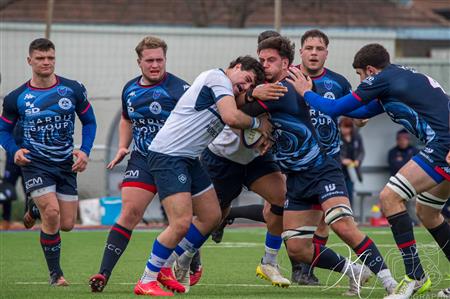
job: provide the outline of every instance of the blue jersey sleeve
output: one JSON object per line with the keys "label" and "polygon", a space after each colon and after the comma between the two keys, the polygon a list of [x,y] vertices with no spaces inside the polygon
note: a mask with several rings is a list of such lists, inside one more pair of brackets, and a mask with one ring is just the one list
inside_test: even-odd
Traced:
{"label": "blue jersey sleeve", "polygon": [[324,98],[312,91],[309,91],[304,94],[304,98],[310,105],[324,113],[328,115],[343,115],[352,111],[364,105],[353,92],[347,95],[336,100]]}
{"label": "blue jersey sleeve", "polygon": [[0,117],[0,144],[10,156],[14,156],[16,152],[19,148],[14,138],[13,131],[19,115],[17,107],[17,99],[13,96],[9,95],[4,98],[2,115]]}
{"label": "blue jersey sleeve", "polygon": [[345,116],[353,118],[362,119],[370,118],[380,114],[384,112],[384,110],[382,106],[379,102],[378,100],[373,100],[368,104],[363,106],[355,110],[345,114]]}
{"label": "blue jersey sleeve", "polygon": [[363,80],[354,93],[359,100],[364,103],[368,103],[374,99],[382,97],[386,97],[389,89],[389,82],[383,72],[376,75],[368,77],[364,80]]}
{"label": "blue jersey sleeve", "polygon": [[178,101],[190,86],[188,83],[181,79],[171,74],[169,74],[169,80],[167,84],[167,89],[171,96]]}
{"label": "blue jersey sleeve", "polygon": [[76,112],[82,124],[82,144],[80,150],[84,152],[89,156],[93,145],[96,133],[96,121],[93,109],[87,98],[87,92],[84,86],[80,82],[80,87],[75,90],[76,98],[77,99],[76,106]]}

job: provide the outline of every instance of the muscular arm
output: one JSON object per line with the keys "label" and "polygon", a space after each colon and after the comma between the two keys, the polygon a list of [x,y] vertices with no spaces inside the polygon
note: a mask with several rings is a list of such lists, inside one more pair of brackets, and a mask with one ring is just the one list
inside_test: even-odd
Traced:
{"label": "muscular arm", "polygon": [[312,91],[307,91],[304,95],[305,100],[312,106],[316,109],[328,115],[342,115],[347,114],[354,110],[358,109],[364,105],[353,93],[349,93],[349,94],[336,100],[332,100],[324,98]]}
{"label": "muscular arm", "polygon": [[133,138],[132,131],[132,126],[131,122],[122,115],[120,120],[119,127],[119,149],[122,148],[128,149],[131,143]]}
{"label": "muscular arm", "polygon": [[218,110],[223,122],[233,128],[242,129],[250,128],[252,124],[252,118],[248,115],[237,109],[235,99],[231,96],[225,96],[220,99],[217,103]]}
{"label": "muscular arm", "polygon": [[82,124],[82,144],[80,150],[87,154],[89,156],[91,150],[93,145],[96,133],[96,129],[97,127],[94,112],[90,104],[85,110],[78,114],[78,116]]}
{"label": "muscular arm", "polygon": [[345,116],[353,118],[362,119],[370,118],[380,114],[384,112],[384,110],[380,103],[376,100],[373,100],[368,104],[358,108],[355,110],[345,114]]}

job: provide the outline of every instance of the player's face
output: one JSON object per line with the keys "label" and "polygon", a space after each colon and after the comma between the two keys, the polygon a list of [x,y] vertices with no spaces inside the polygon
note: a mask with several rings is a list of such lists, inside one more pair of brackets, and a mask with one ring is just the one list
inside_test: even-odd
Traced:
{"label": "player's face", "polygon": [[324,42],[322,38],[314,37],[310,37],[305,40],[303,45],[300,50],[300,54],[303,66],[310,75],[315,75],[321,73],[323,69],[328,53],[327,47]]}
{"label": "player's face", "polygon": [[54,72],[55,64],[55,49],[51,49],[46,51],[33,50],[29,57],[27,59],[28,63],[31,67],[34,74],[41,77],[47,77],[51,76]]}
{"label": "player's face", "polygon": [[283,71],[287,70],[289,62],[288,59],[281,57],[276,49],[263,49],[258,53],[260,63],[263,65],[266,79],[269,82],[274,82],[282,79]]}
{"label": "player's face", "polygon": [[137,61],[140,68],[143,76],[149,82],[147,83],[153,84],[159,82],[164,77],[166,70],[166,58],[164,52],[162,48],[158,48],[154,49],[144,49],[141,53],[141,57]]}
{"label": "player's face", "polygon": [[233,72],[232,72],[229,77],[232,83],[234,96],[237,97],[242,94],[246,92],[255,85],[255,81],[256,77],[254,72],[252,71],[241,70],[241,66],[242,65],[238,64],[233,68]]}

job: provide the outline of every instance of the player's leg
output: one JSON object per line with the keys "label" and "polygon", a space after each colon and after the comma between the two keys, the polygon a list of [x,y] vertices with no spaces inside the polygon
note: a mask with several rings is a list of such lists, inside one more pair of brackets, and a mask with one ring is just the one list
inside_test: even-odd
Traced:
{"label": "player's leg", "polygon": [[279,170],[278,166],[272,161],[268,160],[263,157],[258,157],[247,166],[247,183],[250,189],[264,198],[269,204],[264,211],[264,217],[266,221],[267,231],[265,241],[265,253],[256,269],[257,276],[270,281],[274,286],[287,287],[292,283],[280,273],[277,257],[282,244],[282,240],[281,235],[283,231],[283,210],[286,194],[286,183],[285,176]]}
{"label": "player's leg", "polygon": [[[6,162],[4,171],[3,180],[4,181],[9,183],[15,188],[19,175],[20,167],[14,164],[13,160],[10,159],[8,154]],[[3,220],[1,229],[8,230],[10,226],[12,210],[12,200],[16,200],[16,198],[11,198],[11,200],[4,201],[2,204],[3,208],[2,216]]]}
{"label": "player's leg", "polygon": [[[380,195],[380,199],[383,211],[389,221],[394,238],[401,253],[405,267],[406,275],[396,291],[396,296],[401,296],[398,298],[408,298],[415,292],[422,293],[428,290],[431,286],[431,282],[423,270],[419,257],[411,219],[407,212],[404,202],[419,194],[431,189],[444,180],[443,176],[435,171],[420,155],[417,155],[398,171],[398,173],[390,178],[388,183],[382,191]],[[423,201],[428,200],[422,195]],[[424,194],[428,198],[427,193]]]}

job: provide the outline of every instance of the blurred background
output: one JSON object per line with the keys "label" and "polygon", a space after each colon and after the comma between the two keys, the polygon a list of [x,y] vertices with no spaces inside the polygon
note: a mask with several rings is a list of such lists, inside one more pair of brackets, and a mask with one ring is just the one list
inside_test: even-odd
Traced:
{"label": "blurred background", "polygon": [[[80,199],[120,196],[119,186],[126,164],[122,163],[112,171],[106,171],[106,165],[116,153],[118,137],[117,131],[121,107],[120,97],[123,85],[139,73],[134,48],[145,35],[157,35],[168,43],[168,57],[167,70],[191,83],[198,74],[207,69],[227,66],[230,61],[240,55],[250,54],[256,56],[256,40],[259,33],[268,29],[276,29],[296,42],[296,64],[300,63],[298,51],[301,35],[308,29],[319,28],[330,37],[329,54],[325,66],[345,76],[355,89],[359,81],[351,65],[355,53],[365,44],[375,42],[383,44],[389,51],[393,62],[413,67],[437,80],[446,92],[450,93],[450,1],[445,0],[189,0],[0,0],[0,105],[5,95],[31,78],[31,71],[26,62],[29,43],[35,38],[47,36],[55,43],[57,57],[56,74],[81,81],[86,87],[97,117],[98,131],[88,170],[78,176]],[[367,221],[373,204],[377,202],[377,195],[389,178],[388,152],[396,143],[396,133],[401,128],[382,114],[370,120],[369,124],[359,131],[364,143],[365,155],[361,168],[362,182],[355,179],[354,211],[363,223]],[[244,191],[236,205],[261,202],[261,198]],[[146,215],[149,220],[161,218],[158,200],[154,200]],[[15,218],[22,216],[23,202],[15,201]],[[81,133],[77,130],[77,143],[81,140]],[[18,186],[19,199],[24,197]],[[1,164],[3,169],[4,156],[2,151]]]}

